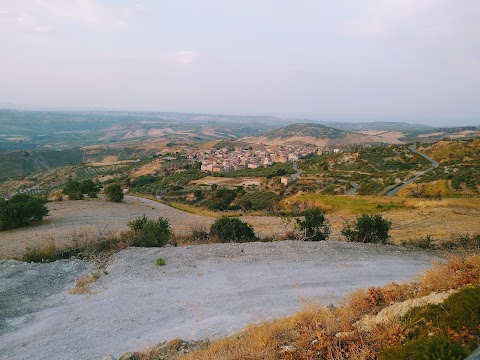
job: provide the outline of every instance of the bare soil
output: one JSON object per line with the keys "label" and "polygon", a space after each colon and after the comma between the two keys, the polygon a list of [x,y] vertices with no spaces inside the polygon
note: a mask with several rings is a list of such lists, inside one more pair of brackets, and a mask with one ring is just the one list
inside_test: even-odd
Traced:
{"label": "bare soil", "polygon": [[[429,267],[436,258],[433,253],[388,246],[328,241],[318,242],[283,241],[270,243],[214,244],[184,247],[150,248],[131,248],[117,253],[98,281],[91,284],[91,294],[75,295],[68,292],[75,286],[75,279],[88,275],[88,270],[95,271],[89,263],[77,260],[64,260],[48,264],[30,264],[7,260],[0,261],[0,296],[2,308],[0,323],[0,359],[100,359],[110,353],[117,357],[125,352],[138,350],[147,345],[175,338],[190,340],[212,339],[231,334],[251,323],[292,314],[311,301],[319,301],[325,304],[334,303],[342,296],[359,287],[377,286],[393,281],[404,281]],[[166,260],[166,266],[156,266],[155,262],[160,257]]]}

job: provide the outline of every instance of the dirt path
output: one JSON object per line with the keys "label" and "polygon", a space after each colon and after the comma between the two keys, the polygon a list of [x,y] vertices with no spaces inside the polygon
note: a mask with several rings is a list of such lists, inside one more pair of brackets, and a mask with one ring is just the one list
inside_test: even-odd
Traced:
{"label": "dirt path", "polygon": [[[429,266],[434,257],[431,253],[413,251],[391,246],[334,242],[308,242],[287,241],[273,243],[217,244],[173,248],[127,249],[117,254],[107,271],[93,287],[93,295],[70,295],[67,290],[73,286],[72,277],[64,274],[70,271],[80,277],[88,266],[80,266],[77,259],[76,272],[67,260],[50,264],[25,264],[12,261],[0,261],[0,285],[9,284],[8,290],[0,292],[3,303],[16,305],[3,311],[0,331],[0,357],[7,359],[100,359],[109,353],[117,356],[153,343],[178,337],[189,339],[209,338],[230,334],[253,322],[288,315],[302,308],[304,301],[315,299],[327,304],[358,287],[372,286],[409,279]],[[41,278],[59,276],[65,288],[59,290],[59,281],[53,289]],[[154,265],[157,257],[163,257],[167,264],[162,267]],[[32,284],[38,285],[25,287],[25,278]]]}

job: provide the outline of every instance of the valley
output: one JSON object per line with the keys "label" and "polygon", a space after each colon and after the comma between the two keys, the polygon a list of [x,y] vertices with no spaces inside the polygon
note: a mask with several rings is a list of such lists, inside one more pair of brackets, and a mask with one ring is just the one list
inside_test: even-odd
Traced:
{"label": "valley", "polygon": [[[4,205],[30,197],[43,203],[48,215],[23,227],[6,228],[0,232],[0,282],[7,285],[0,290],[4,307],[0,315],[0,351],[18,359],[40,347],[39,358],[61,359],[65,357],[90,358],[133,351],[172,347],[168,360],[189,355],[175,347],[176,341],[215,352],[208,344],[240,331],[234,346],[258,327],[244,327],[259,323],[259,330],[272,319],[287,316],[276,321],[289,323],[294,312],[341,312],[347,329],[356,329],[357,324],[347,314],[359,311],[356,320],[376,313],[369,308],[358,310],[349,299],[362,293],[360,303],[371,303],[371,292],[381,292],[399,301],[417,301],[418,295],[446,299],[445,290],[461,291],[458,283],[432,287],[432,294],[413,281],[412,292],[390,292],[405,285],[391,284],[416,278],[435,261],[449,262],[452,254],[477,253],[480,245],[480,130],[475,127],[438,128],[400,123],[315,123],[268,117],[247,117],[166,113],[51,113],[0,111],[0,118],[8,120],[0,138],[0,196]],[[348,230],[363,218],[382,220],[389,232],[384,242],[370,244],[372,237],[357,241]],[[327,241],[310,241],[305,225],[312,211],[320,211]],[[214,234],[216,223],[227,218],[251,233],[249,240],[237,236],[233,227],[225,240]],[[149,226],[158,226],[165,223],[164,233],[155,233],[154,240],[166,235],[166,242],[154,246],[141,243]],[[107,191],[116,186],[121,197],[114,202]],[[285,353],[285,345],[274,345],[280,359]],[[476,284],[479,278],[474,273],[464,284]],[[19,297],[26,300],[18,308],[10,305]],[[375,309],[389,305],[380,296]],[[329,341],[343,333],[336,328]],[[284,332],[293,341],[290,327]],[[478,269],[462,262],[463,267]]]}

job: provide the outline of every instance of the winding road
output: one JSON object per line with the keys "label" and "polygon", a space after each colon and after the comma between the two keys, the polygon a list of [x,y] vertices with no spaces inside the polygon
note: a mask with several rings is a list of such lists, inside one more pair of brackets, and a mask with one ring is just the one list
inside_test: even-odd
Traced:
{"label": "winding road", "polygon": [[418,151],[415,147],[415,145],[411,145],[410,147],[409,145],[409,150],[423,157],[429,161],[431,162],[432,166],[429,168],[419,173],[410,179],[404,182],[387,193],[386,196],[390,197],[394,196],[402,189],[415,181],[420,177],[438,167],[438,162],[437,162],[428,156]]}

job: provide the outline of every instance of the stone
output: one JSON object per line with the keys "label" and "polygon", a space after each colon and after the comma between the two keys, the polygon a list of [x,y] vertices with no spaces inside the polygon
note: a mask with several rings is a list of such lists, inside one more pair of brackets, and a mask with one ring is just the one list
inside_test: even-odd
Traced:
{"label": "stone", "polygon": [[103,360],[117,360],[112,354],[108,354],[107,356],[102,359]]}

